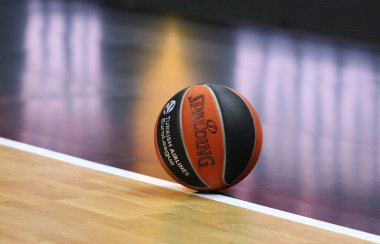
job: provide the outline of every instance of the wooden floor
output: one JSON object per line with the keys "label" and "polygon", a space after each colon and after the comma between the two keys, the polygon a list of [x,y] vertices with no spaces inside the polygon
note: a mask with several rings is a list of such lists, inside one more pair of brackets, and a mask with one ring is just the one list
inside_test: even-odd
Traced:
{"label": "wooden floor", "polygon": [[254,242],[289,243],[301,242],[306,243],[326,242],[333,243],[356,243],[360,240],[274,217],[168,189],[72,165],[29,153],[0,146],[0,242],[18,242],[22,243],[41,242],[69,243],[76,242],[141,243],[250,243]]}

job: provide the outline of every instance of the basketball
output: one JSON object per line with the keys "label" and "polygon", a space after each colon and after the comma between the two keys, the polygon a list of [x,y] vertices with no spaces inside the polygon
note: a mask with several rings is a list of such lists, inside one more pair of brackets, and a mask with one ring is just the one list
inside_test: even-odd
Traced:
{"label": "basketball", "polygon": [[210,84],[212,85],[196,85],[180,91],[167,102],[159,115],[156,123],[154,136],[156,153],[162,166],[171,177],[181,184],[189,188],[201,191],[214,191],[228,188],[236,184],[248,175],[255,166],[260,154],[262,145],[262,127],[257,113],[252,105],[241,95],[227,86]]}

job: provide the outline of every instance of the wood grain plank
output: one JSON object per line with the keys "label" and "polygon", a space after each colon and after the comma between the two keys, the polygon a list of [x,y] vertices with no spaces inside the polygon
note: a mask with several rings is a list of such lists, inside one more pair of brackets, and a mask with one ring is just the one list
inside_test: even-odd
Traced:
{"label": "wood grain plank", "polygon": [[334,242],[357,243],[361,240],[274,217],[168,189],[108,174],[87,169],[6,147],[0,147],[0,240],[5,243],[28,242],[51,242],[55,243],[90,242],[135,243],[242,243],[263,242],[290,243],[300,242],[307,243]]}

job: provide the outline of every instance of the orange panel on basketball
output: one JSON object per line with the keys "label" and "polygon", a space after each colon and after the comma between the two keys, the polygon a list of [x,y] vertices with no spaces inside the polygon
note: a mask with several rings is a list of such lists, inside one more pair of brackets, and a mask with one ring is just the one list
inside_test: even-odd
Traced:
{"label": "orange panel on basketball", "polygon": [[204,183],[211,188],[218,189],[225,187],[226,185],[223,181],[224,155],[224,146],[223,127],[221,121],[221,114],[215,97],[211,89],[206,86],[195,86],[188,90],[183,99],[182,112],[182,122],[181,124],[183,140],[185,147],[186,153],[192,164],[195,171]]}

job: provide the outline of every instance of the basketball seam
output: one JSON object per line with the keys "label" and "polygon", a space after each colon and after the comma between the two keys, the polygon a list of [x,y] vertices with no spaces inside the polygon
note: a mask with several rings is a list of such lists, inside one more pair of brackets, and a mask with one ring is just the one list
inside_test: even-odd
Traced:
{"label": "basketball seam", "polygon": [[220,119],[221,127],[222,131],[223,145],[223,153],[224,159],[223,166],[222,179],[223,183],[227,186],[231,185],[227,183],[226,183],[225,179],[226,165],[226,140],[224,126],[223,118],[219,102],[214,92],[211,87],[207,84],[203,86],[205,86],[210,90],[213,97],[215,101]]}
{"label": "basketball seam", "polygon": [[181,100],[180,106],[179,119],[181,138],[184,150],[187,158],[189,162],[191,167],[200,181],[201,181],[207,188],[212,189],[214,188],[210,187],[198,173],[196,169],[195,169],[191,159],[188,153],[187,147],[185,142],[184,139],[182,123],[182,109],[185,97],[188,92],[192,87],[189,87],[184,93]]}

